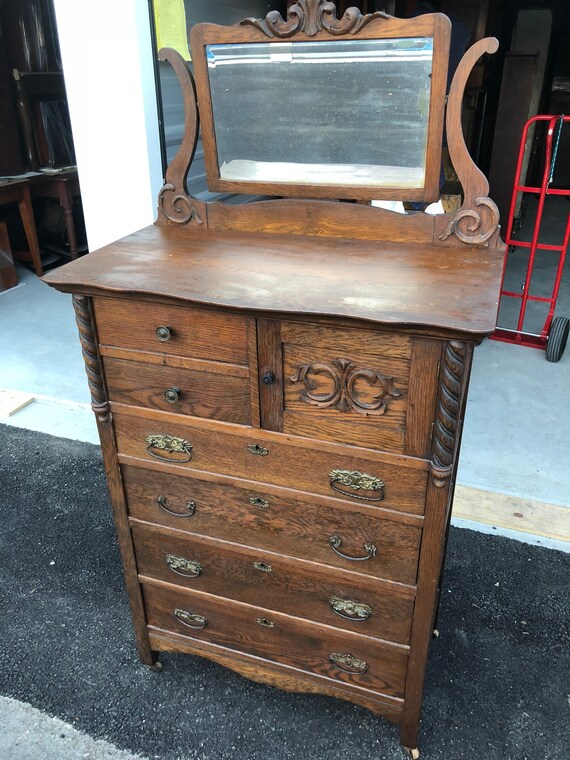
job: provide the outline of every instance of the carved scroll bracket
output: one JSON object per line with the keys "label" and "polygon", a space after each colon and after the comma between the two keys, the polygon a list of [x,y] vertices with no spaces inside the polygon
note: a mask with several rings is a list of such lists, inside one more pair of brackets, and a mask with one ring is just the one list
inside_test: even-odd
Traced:
{"label": "carved scroll bracket", "polygon": [[[366,368],[360,368],[348,359],[334,359],[330,365],[321,363],[312,363],[299,366],[296,373],[289,379],[293,383],[301,382],[305,385],[300,395],[304,401],[321,409],[332,408],[342,412],[349,412],[353,411],[368,415],[383,415],[391,399],[401,397],[402,393],[395,388],[393,378],[387,377],[378,371]],[[363,401],[358,395],[355,385],[358,379],[364,379],[371,385],[380,385],[379,392],[374,395],[372,402]],[[317,387],[315,381],[310,376],[324,375],[329,377],[333,383],[333,389],[325,393],[314,393]]]}
{"label": "carved scroll bracket", "polygon": [[91,299],[83,296],[74,295],[72,299],[77,323],[85,366],[91,396],[92,408],[99,422],[107,422],[109,418],[109,407],[103,382],[100,359],[98,354],[92,315],[91,310]]}
{"label": "carved scroll bracket", "polygon": [[[496,53],[499,44],[496,38],[484,38],[473,45],[463,57],[456,71],[449,91],[446,118],[446,133],[450,158],[464,191],[464,202],[459,211],[448,221],[449,215],[441,216],[438,239],[444,241],[456,238],[463,243],[480,246],[488,246],[491,239],[498,235],[499,213],[497,206],[488,196],[489,186],[487,179],[471,158],[464,139],[461,118],[463,95],[467,81],[475,64],[484,53]],[[445,224],[445,230],[440,226]]]}
{"label": "carved scroll bracket", "polygon": [[179,81],[183,95],[185,119],[185,130],[179,150],[166,171],[166,181],[159,193],[158,199],[159,219],[161,214],[167,221],[179,224],[186,224],[193,221],[202,226],[206,217],[205,203],[188,195],[186,191],[186,181],[189,169],[194,157],[199,134],[199,120],[195,85],[193,77],[184,60],[178,52],[170,48],[164,48],[159,51],[159,61],[168,61],[175,71]]}
{"label": "carved scroll bracket", "polygon": [[461,392],[467,351],[467,345],[459,341],[451,341],[446,345],[440,383],[436,414],[430,471],[436,487],[444,487],[447,480],[451,477],[453,466],[453,461],[459,418]]}
{"label": "carved scroll bracket", "polygon": [[348,8],[340,20],[337,17],[335,4],[326,0],[299,0],[294,4],[290,6],[287,13],[287,20],[284,20],[278,11],[272,11],[263,19],[247,18],[240,23],[253,26],[270,38],[288,38],[301,31],[311,38],[321,31],[337,36],[348,34],[356,34],[373,20],[379,18],[390,19],[389,15],[383,12],[375,12],[370,14],[362,15],[359,9],[355,7]]}

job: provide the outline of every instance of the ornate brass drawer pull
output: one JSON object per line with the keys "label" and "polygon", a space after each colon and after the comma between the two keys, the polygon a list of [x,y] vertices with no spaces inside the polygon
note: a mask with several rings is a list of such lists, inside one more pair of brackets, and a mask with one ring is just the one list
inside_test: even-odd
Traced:
{"label": "ornate brass drawer pull", "polygon": [[266,618],[257,617],[257,623],[262,626],[264,627],[271,628],[275,627],[275,624],[271,621]]}
{"label": "ornate brass drawer pull", "polygon": [[352,561],[363,561],[371,559],[376,555],[377,547],[372,543],[367,543],[363,545],[367,553],[365,556],[350,556],[343,553],[339,550],[342,544],[342,539],[337,535],[329,537],[329,543],[332,549],[336,554],[344,559]]}
{"label": "ornate brass drawer pull", "polygon": [[179,512],[172,510],[167,507],[167,500],[165,496],[159,495],[156,500],[160,508],[167,513],[172,516],[179,517],[188,517],[194,515],[196,507],[196,503],[193,501],[187,500],[184,505],[186,510],[185,512]]}
{"label": "ornate brass drawer pull", "polygon": [[[184,463],[189,462],[192,458],[192,453],[193,445],[182,438],[165,435],[154,434],[146,437],[145,441],[147,444],[147,453],[152,456],[162,461],[178,463]],[[182,454],[184,458],[168,457],[155,452],[153,449],[160,451],[164,451],[170,454]]]}
{"label": "ornate brass drawer pull", "polygon": [[172,333],[172,328],[165,326],[158,326],[155,331],[157,339],[161,342],[165,342],[171,339]]}
{"label": "ornate brass drawer pull", "polygon": [[272,566],[264,562],[254,562],[254,568],[257,570],[267,573],[271,573],[272,571]]}
{"label": "ornate brass drawer pull", "polygon": [[260,497],[251,497],[249,500],[252,505],[260,508],[265,509],[269,508],[270,505],[269,501],[266,500]]}
{"label": "ornate brass drawer pull", "polygon": [[355,657],[349,653],[342,654],[340,653],[331,653],[329,656],[329,661],[336,667],[345,673],[354,674],[363,674],[367,672],[368,668],[368,664],[364,661]]}
{"label": "ornate brass drawer pull", "polygon": [[[381,479],[371,475],[354,470],[354,471],[335,469],[329,473],[331,488],[344,496],[369,501],[380,501],[384,499],[384,492],[385,484]],[[339,487],[341,485],[356,491],[362,490],[376,492],[377,496],[352,493]]]}
{"label": "ornate brass drawer pull", "polygon": [[207,618],[201,615],[177,608],[174,612],[175,617],[183,624],[190,628],[197,629],[202,629],[206,627],[207,623]]}
{"label": "ornate brass drawer pull", "polygon": [[268,449],[258,444],[249,444],[247,447],[247,451],[255,455],[263,456],[267,456],[269,453]]}
{"label": "ornate brass drawer pull", "polygon": [[371,607],[363,603],[358,603],[350,600],[346,600],[335,596],[329,598],[329,603],[334,613],[347,620],[354,621],[363,621],[368,619],[372,612]]}
{"label": "ornate brass drawer pull", "polygon": [[168,554],[165,558],[166,563],[172,571],[182,576],[191,578],[198,577],[202,571],[202,567],[198,562],[190,560],[174,555]]}
{"label": "ornate brass drawer pull", "polygon": [[180,397],[181,391],[179,387],[174,386],[165,390],[163,396],[164,400],[172,404],[177,403]]}

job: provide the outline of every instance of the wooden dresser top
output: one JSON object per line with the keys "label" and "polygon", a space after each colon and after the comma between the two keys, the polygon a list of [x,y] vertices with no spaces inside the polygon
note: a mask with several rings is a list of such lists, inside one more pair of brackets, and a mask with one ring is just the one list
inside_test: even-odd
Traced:
{"label": "wooden dresser top", "polygon": [[150,226],[44,276],[44,282],[66,292],[156,296],[197,303],[279,314],[287,313],[356,319],[389,326],[406,326],[424,331],[428,328],[480,338],[494,330],[504,252],[497,248],[473,247],[452,248],[429,245],[323,237],[241,233],[220,233],[169,226]]}

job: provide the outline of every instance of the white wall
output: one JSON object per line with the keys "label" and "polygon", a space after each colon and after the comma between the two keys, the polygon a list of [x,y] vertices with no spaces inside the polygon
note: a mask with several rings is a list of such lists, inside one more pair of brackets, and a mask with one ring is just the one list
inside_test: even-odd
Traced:
{"label": "white wall", "polygon": [[74,0],[55,0],[57,22],[89,247],[92,251],[152,223],[155,217],[156,198],[162,183],[162,176],[148,6],[146,0],[97,0],[93,3]]}

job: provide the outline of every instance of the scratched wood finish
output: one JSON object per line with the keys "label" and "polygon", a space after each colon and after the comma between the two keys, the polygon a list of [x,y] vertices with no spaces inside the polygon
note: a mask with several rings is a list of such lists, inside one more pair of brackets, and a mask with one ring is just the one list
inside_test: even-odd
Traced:
{"label": "scratched wood finish", "polygon": [[[479,341],[495,327],[504,249],[465,246],[455,253],[442,246],[409,243],[303,236],[221,233],[194,234],[194,228],[150,226],[103,249],[95,256],[83,257],[45,275],[45,281],[63,291],[98,292],[120,296],[118,329],[121,325],[121,314],[129,310],[128,295],[151,295],[189,302],[270,313],[354,318],[379,325],[410,329],[432,336],[445,329]],[[154,306],[139,307],[140,322],[127,337],[143,345],[143,350],[164,351],[156,348]],[[127,346],[126,335],[113,332],[101,342]],[[223,345],[214,338],[208,358],[222,360]],[[145,325],[151,330],[150,349],[142,338]]]}
{"label": "scratched wood finish", "polygon": [[[417,561],[421,535],[422,518],[332,498],[312,495],[259,483],[193,471],[190,477],[184,477],[163,469],[163,464],[151,469],[122,464],[122,471],[129,511],[132,518],[182,531],[238,543],[378,578],[390,571],[386,567],[411,573]],[[365,544],[372,542],[377,548],[376,556],[370,561],[356,562],[345,559],[332,550],[328,539],[335,534],[343,538],[345,552],[356,556]],[[165,501],[162,508],[158,501],[160,496]]]}
{"label": "scratched wood finish", "polygon": [[[249,378],[240,377],[214,372],[188,370],[104,357],[103,362],[110,400],[119,403],[164,410],[170,412],[208,418],[247,425],[252,421]],[[165,391],[175,389],[178,393],[178,400],[170,402],[165,397]]]}
{"label": "scratched wood finish", "polygon": [[[376,690],[386,695],[402,698],[407,662],[406,649],[365,636],[325,627],[256,606],[252,606],[208,595],[165,586],[159,586],[146,582],[143,587],[149,626],[155,627],[226,647],[323,675],[341,682]],[[364,674],[348,674],[331,664],[328,657],[332,653],[349,653],[366,663],[368,667]],[[173,613],[177,608],[205,617],[208,624],[201,630],[193,629],[180,622]],[[274,627],[266,627],[257,622],[258,619],[271,621]]]}
{"label": "scratched wood finish", "polygon": [[[157,353],[187,355],[194,358],[248,365],[247,318],[241,315],[232,315],[198,308],[192,309],[162,305],[151,305],[143,302],[131,303],[115,299],[95,299],[95,311],[101,344]],[[165,341],[159,340],[155,331],[161,326],[169,328],[172,337]]]}
{"label": "scratched wood finish", "polygon": [[[408,644],[413,608],[413,595],[398,593],[398,588],[390,584],[381,584],[355,574],[297,561],[263,550],[256,550],[191,535],[180,537],[178,533],[159,530],[154,526],[132,522],[138,570],[140,575],[196,590],[275,610],[293,616],[406,645]],[[333,597],[369,606],[371,611],[368,618],[345,619],[335,612],[330,602]],[[202,572],[196,577],[185,577],[171,568],[166,560],[173,556],[199,563]]]}
{"label": "scratched wood finish", "polygon": [[[175,415],[153,417],[151,411],[113,405],[118,452],[147,461],[157,461],[156,457],[149,453],[146,438],[151,435],[169,435],[189,441],[193,447],[191,461],[177,467],[233,475],[251,480],[289,487],[333,497],[338,493],[331,485],[330,472],[335,469],[354,470],[380,479],[385,483],[384,498],[380,502],[378,491],[348,489],[344,498],[360,503],[377,504],[390,509],[418,514],[422,514],[426,483],[426,472],[417,460],[410,460],[410,466],[398,466],[385,455],[379,460],[372,450],[328,444],[328,451],[323,442],[317,443],[310,441],[308,446],[298,445],[302,440],[236,426],[198,420],[194,418],[182,424]],[[153,452],[171,463],[177,464],[177,456],[162,452]],[[260,446],[267,450],[267,455],[252,453],[248,446]],[[156,411],[154,415],[166,415]]]}
{"label": "scratched wood finish", "polygon": [[316,673],[308,673],[297,668],[269,661],[217,645],[211,644],[149,626],[149,638],[153,647],[159,651],[183,652],[208,658],[232,670],[253,681],[274,686],[285,691],[326,695],[355,703],[395,723],[399,723],[401,719],[403,701],[374,691],[338,682]]}

